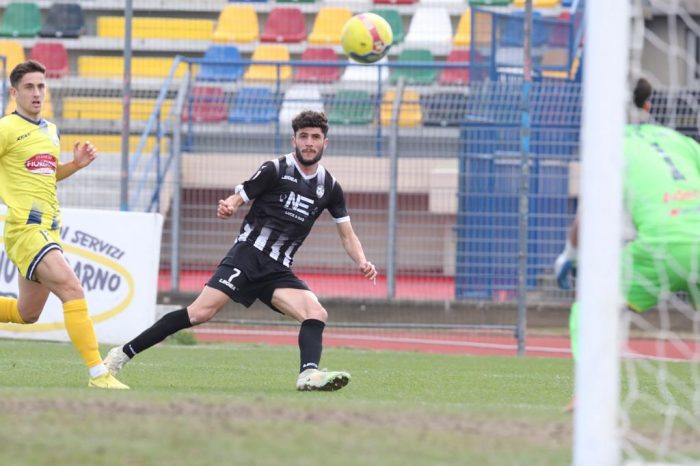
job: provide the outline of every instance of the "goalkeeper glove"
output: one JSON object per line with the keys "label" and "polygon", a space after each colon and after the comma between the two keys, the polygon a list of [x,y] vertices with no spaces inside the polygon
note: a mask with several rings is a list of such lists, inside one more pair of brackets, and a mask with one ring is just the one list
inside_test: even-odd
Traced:
{"label": "goalkeeper glove", "polygon": [[570,277],[576,277],[576,271],[577,249],[571,245],[570,241],[567,241],[565,248],[555,261],[554,268],[556,279],[559,287],[563,289],[572,289],[572,283]]}

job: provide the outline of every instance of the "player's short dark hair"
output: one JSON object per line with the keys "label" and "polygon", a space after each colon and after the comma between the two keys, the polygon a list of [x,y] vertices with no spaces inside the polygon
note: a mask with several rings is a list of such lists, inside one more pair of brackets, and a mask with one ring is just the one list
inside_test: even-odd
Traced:
{"label": "player's short dark hair", "polygon": [[325,114],[326,113],[309,110],[304,110],[297,115],[292,121],[292,127],[295,135],[299,129],[309,127],[320,128],[325,137],[328,132],[328,120]]}
{"label": "player's short dark hair", "polygon": [[19,64],[11,71],[10,76],[10,82],[12,87],[16,87],[16,86],[22,79],[26,74],[34,72],[39,72],[45,74],[46,70],[45,66],[39,62],[34,60],[29,60]]}
{"label": "player's short dark hair", "polygon": [[640,78],[637,82],[633,92],[633,99],[634,105],[638,108],[642,109],[647,101],[650,99],[652,92],[652,87],[648,80],[644,78]]}

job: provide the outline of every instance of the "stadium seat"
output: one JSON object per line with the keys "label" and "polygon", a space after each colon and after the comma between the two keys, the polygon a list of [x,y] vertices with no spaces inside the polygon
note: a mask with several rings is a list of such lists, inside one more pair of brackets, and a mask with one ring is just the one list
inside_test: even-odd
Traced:
{"label": "stadium seat", "polygon": [[215,86],[194,86],[189,100],[183,105],[182,120],[185,122],[190,121],[200,123],[208,123],[221,122],[226,120],[228,111],[223,89]]}
{"label": "stadium seat", "polygon": [[[69,134],[61,133],[61,152],[67,152],[72,153],[74,143],[77,141],[90,141],[98,150],[100,155],[111,154],[121,154],[121,143],[122,139],[120,134]],[[141,135],[133,135],[129,137],[129,150],[131,153],[135,152],[141,139]],[[145,153],[152,153],[156,142],[156,137],[149,136],[146,141],[143,151]],[[167,138],[161,139],[161,149],[167,151]],[[165,148],[162,144],[166,144]]]}
{"label": "stadium seat", "polygon": [[[51,119],[54,117],[54,114],[50,89],[47,86],[46,90],[44,102],[42,109],[42,118]],[[5,111],[5,114],[10,114],[16,110],[16,102],[14,98],[9,98]]]}
{"label": "stadium seat", "polygon": [[260,37],[261,42],[294,43],[306,41],[307,33],[305,19],[303,13],[299,8],[291,7],[275,7],[270,12],[263,32]]}
{"label": "stadium seat", "polygon": [[[186,40],[204,40],[208,41],[212,39],[214,23],[209,20],[177,18],[151,17],[138,17],[133,19],[132,28],[133,39],[163,39]],[[97,37],[124,38],[125,17],[103,16],[97,18]]]}
{"label": "stadium seat", "polygon": [[61,78],[69,75],[69,61],[68,54],[62,42],[47,42],[37,41],[29,54],[31,59],[41,62],[46,68],[46,78]]}
{"label": "stadium seat", "polygon": [[393,34],[393,40],[394,44],[402,43],[405,37],[405,32],[402,18],[398,9],[382,8],[369,10],[370,12],[378,15],[384,18],[390,24]]}
{"label": "stadium seat", "polygon": [[[418,127],[421,123],[422,115],[418,93],[414,90],[405,88],[400,103],[398,127]],[[387,127],[391,125],[391,120],[393,109],[393,105],[396,93],[395,89],[390,89],[384,94],[381,105],[381,124]]]}
{"label": "stadium seat", "polygon": [[[541,9],[554,8],[560,6],[560,0],[532,0],[533,8]],[[525,0],[513,0],[513,6],[521,8],[525,6]]]}
{"label": "stadium seat", "polygon": [[329,123],[334,124],[352,125],[367,124],[371,124],[374,120],[374,114],[373,110],[375,103],[368,92],[361,90],[338,90],[331,101],[331,106],[328,115]]}
{"label": "stadium seat", "polygon": [[[291,66],[285,65],[278,66],[274,65],[269,65],[251,64],[245,74],[244,79],[248,81],[262,80],[263,81],[274,81],[278,80],[285,81],[291,78],[292,71]],[[252,61],[269,61],[286,62],[290,61],[290,56],[288,48],[284,45],[261,44],[256,47],[251,58]]]}
{"label": "stadium seat", "polygon": [[404,43],[405,46],[411,48],[428,48],[435,54],[445,54],[449,51],[452,40],[453,33],[451,21],[447,8],[441,7],[421,7],[419,6],[413,15],[410,24]]}
{"label": "stadium seat", "polygon": [[468,0],[469,6],[508,6],[512,3],[512,0]]}
{"label": "stadium seat", "polygon": [[415,3],[419,0],[374,0],[375,5],[376,4],[388,4],[392,5],[396,4],[397,5],[410,5]]}
{"label": "stadium seat", "polygon": [[419,5],[425,7],[444,7],[453,8],[451,7],[459,8],[465,6],[465,0],[420,0]]}
{"label": "stadium seat", "polygon": [[[499,22],[500,30],[500,35],[499,46],[504,47],[523,47],[523,34],[524,28],[523,23],[525,14],[521,11],[515,11],[503,20]],[[534,10],[532,14],[533,23],[532,46],[538,46],[543,45],[548,40],[549,30],[539,21],[542,17],[542,13]]]}
{"label": "stadium seat", "polygon": [[372,5],[372,0],[324,0],[323,3],[324,5],[333,6],[339,6],[348,7],[352,9],[353,11],[358,13],[363,11],[367,11]]}
{"label": "stadium seat", "polygon": [[[99,78],[123,78],[123,57],[85,56],[78,56],[78,73],[80,77]],[[164,78],[168,76],[173,63],[173,58],[155,57],[134,57],[132,60],[132,76],[135,78]],[[187,63],[180,63],[174,77],[183,77],[187,69]]]}
{"label": "stadium seat", "polygon": [[437,92],[439,93],[421,96],[421,105],[423,113],[423,125],[428,126],[457,127],[464,123],[467,110],[467,95],[460,92]]}
{"label": "stadium seat", "polygon": [[552,47],[568,47],[569,43],[573,38],[570,39],[570,30],[571,24],[570,13],[567,11],[563,11],[558,15],[556,24],[550,26],[550,30],[549,37],[547,41],[547,46]]}
{"label": "stadium seat", "polygon": [[246,4],[232,4],[224,6],[219,16],[213,38],[214,42],[230,42],[245,43],[258,41],[259,35],[259,28],[257,14],[254,6]]}
{"label": "stadium seat", "polygon": [[[63,110],[62,114],[64,119],[96,120],[114,120],[118,121],[122,118],[123,106],[122,98],[69,97],[64,97],[62,106]],[[156,103],[156,99],[132,99],[130,103],[130,116],[132,120],[147,120],[150,116]],[[168,118],[173,101],[167,100],[163,102],[161,116],[161,120]]]}
{"label": "stadium seat", "polygon": [[562,79],[566,79],[570,78],[570,70],[568,69],[569,57],[569,48],[552,48],[545,50],[539,62],[543,78],[544,77]]}
{"label": "stadium seat", "polygon": [[[465,85],[469,83],[470,73],[469,65],[468,65],[463,68],[443,68],[440,74],[439,80],[439,84],[444,85]],[[470,50],[460,50],[456,49],[451,51],[446,60],[447,63],[470,63]]]}
{"label": "stadium seat", "polygon": [[200,70],[197,76],[197,80],[208,81],[235,81],[239,79],[243,76],[243,64],[237,64],[206,63],[206,61],[215,62],[228,62],[239,61],[241,57],[239,49],[232,45],[210,45],[205,52],[203,59],[205,63],[201,64]]}
{"label": "stadium seat", "polygon": [[6,7],[0,25],[0,37],[35,37],[41,28],[41,17],[40,10],[37,4],[30,2],[26,3],[10,2]]}
{"label": "stadium seat", "polygon": [[331,44],[335,45],[340,44],[340,35],[342,28],[346,21],[352,17],[352,12],[349,8],[343,7],[321,7],[316,16],[311,33],[309,34],[308,41],[311,44],[323,44],[321,45]]}
{"label": "stadium seat", "polygon": [[[395,85],[402,76],[407,84],[419,84],[426,85],[431,84],[436,80],[437,74],[437,67],[403,67],[401,68],[392,68],[390,74],[390,82]],[[412,49],[404,48],[400,53],[396,63],[419,62],[423,62],[427,64],[435,62],[433,55],[429,49]]]}
{"label": "stadium seat", "polygon": [[290,127],[292,119],[299,113],[304,110],[313,110],[321,112],[325,111],[323,101],[320,92],[316,86],[308,85],[294,85],[287,90],[284,95],[279,114],[279,123],[282,128]]}
{"label": "stadium seat", "polygon": [[453,46],[459,48],[469,48],[471,43],[471,11],[468,7],[462,14],[458,23],[457,29],[453,38],[452,41]]}
{"label": "stadium seat", "polygon": [[238,91],[235,97],[227,120],[232,123],[268,123],[277,121],[278,117],[278,107],[277,100],[271,90],[266,87],[241,87]]}
{"label": "stadium seat", "polygon": [[317,1],[315,0],[277,0],[276,3],[295,3],[293,4],[300,3],[304,3],[302,4],[310,3],[314,3]]}
{"label": "stadium seat", "polygon": [[4,55],[6,58],[6,77],[8,77],[13,68],[26,60],[23,46],[21,42],[17,40],[0,40],[0,55]]}
{"label": "stadium seat", "polygon": [[[341,82],[349,83],[353,82],[362,83],[372,83],[376,85],[378,79],[382,82],[388,81],[389,76],[389,70],[387,66],[377,66],[357,64],[357,63],[349,59],[348,61],[349,65],[345,67],[345,71],[341,77]],[[384,64],[388,63],[388,57],[384,57],[375,63],[380,64]]]}
{"label": "stadium seat", "polygon": [[[341,68],[337,66],[297,66],[295,70],[294,81],[299,82],[319,82],[330,83],[340,80]],[[310,47],[303,52],[301,56],[301,61],[323,61],[336,62],[338,58],[334,50],[329,47]]]}
{"label": "stadium seat", "polygon": [[72,38],[78,38],[84,33],[85,27],[85,20],[82,8],[79,3],[53,3],[47,13],[40,32],[39,33],[41,37]]}

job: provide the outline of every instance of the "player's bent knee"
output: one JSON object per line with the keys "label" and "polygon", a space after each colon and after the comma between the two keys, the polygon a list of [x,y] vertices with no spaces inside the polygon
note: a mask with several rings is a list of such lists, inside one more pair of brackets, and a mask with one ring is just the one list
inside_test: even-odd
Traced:
{"label": "player's bent knee", "polygon": [[328,314],[324,307],[320,306],[315,306],[308,310],[306,314],[306,319],[313,319],[318,320],[323,322],[327,322],[328,318]]}
{"label": "player's bent knee", "polygon": [[194,306],[192,305],[188,307],[188,314],[192,325],[198,325],[206,322],[210,320],[217,313],[218,309],[212,307],[208,307]]}
{"label": "player's bent knee", "polygon": [[23,321],[27,324],[32,324],[37,322],[43,310],[43,306],[38,308],[28,308],[20,305],[18,310]]}

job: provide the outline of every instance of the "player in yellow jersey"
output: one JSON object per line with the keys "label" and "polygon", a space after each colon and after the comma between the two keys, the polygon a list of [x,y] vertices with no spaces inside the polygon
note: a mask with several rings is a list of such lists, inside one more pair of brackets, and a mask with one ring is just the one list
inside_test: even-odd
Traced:
{"label": "player in yellow jersey", "polygon": [[100,354],[92,321],[89,315],[83,290],[77,277],[63,256],[59,240],[60,212],[56,190],[56,182],[64,179],[90,164],[97,156],[96,150],[89,142],[75,144],[73,161],[59,164],[60,143],[57,127],[41,117],[46,90],[44,65],[30,60],[16,66],[10,74],[11,94],[16,99],[16,111],[0,119],[0,199],[9,207],[4,230],[5,252],[19,269],[19,298],[0,297],[0,323],[32,324],[38,320],[50,293],[54,294],[63,302],[64,320],[68,335],[89,369],[89,387],[117,389],[129,389],[106,370]]}

